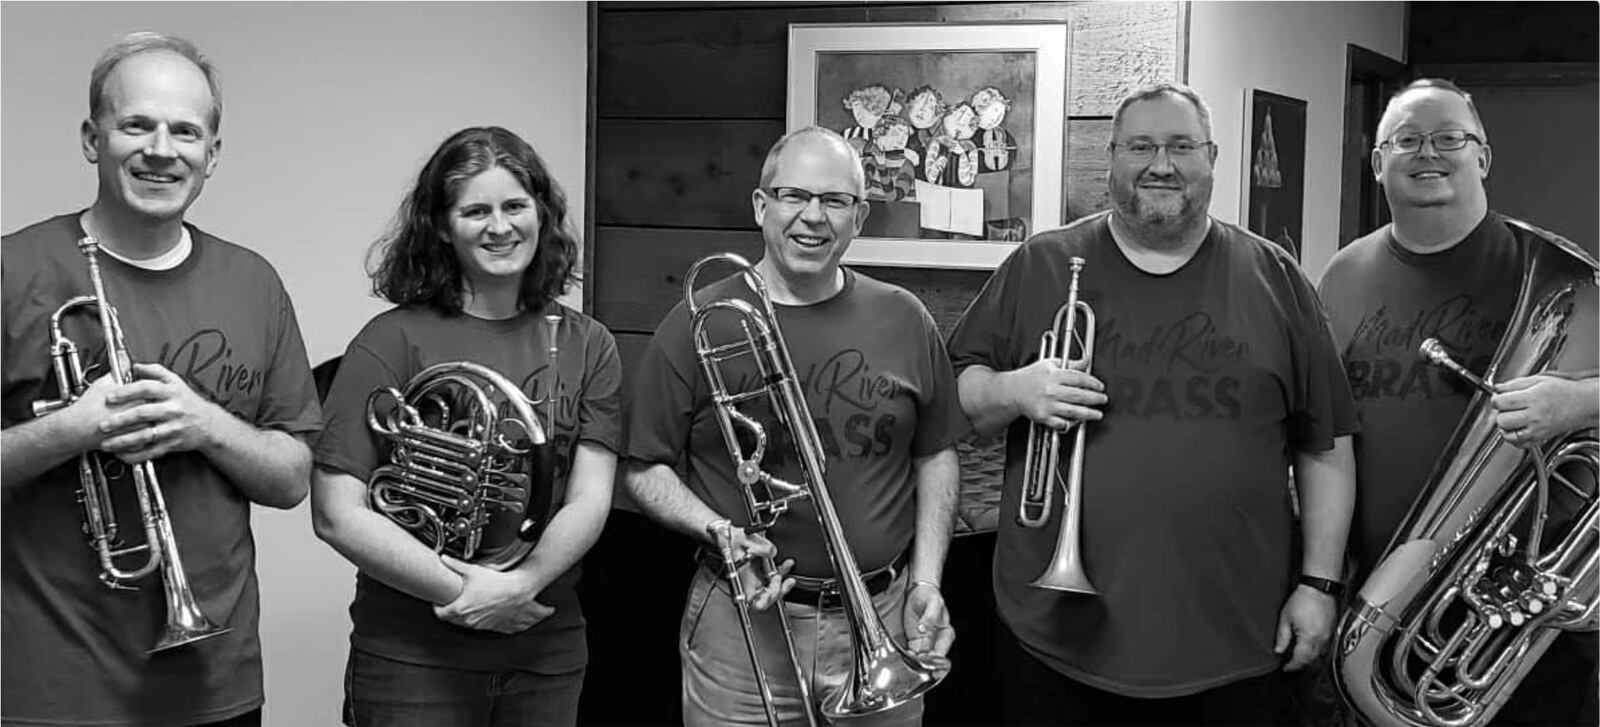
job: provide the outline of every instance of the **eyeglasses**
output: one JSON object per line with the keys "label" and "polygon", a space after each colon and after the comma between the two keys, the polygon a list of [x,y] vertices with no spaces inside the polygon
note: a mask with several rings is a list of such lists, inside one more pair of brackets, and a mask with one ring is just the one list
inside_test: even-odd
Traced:
{"label": "eyeglasses", "polygon": [[1441,152],[1461,150],[1470,142],[1484,143],[1481,138],[1469,132],[1456,129],[1448,129],[1424,133],[1409,132],[1396,134],[1379,144],[1378,149],[1389,149],[1393,155],[1405,155],[1419,152],[1425,142],[1430,140],[1435,150]]}
{"label": "eyeglasses", "polygon": [[1138,161],[1151,161],[1160,149],[1166,149],[1171,158],[1187,158],[1196,155],[1203,149],[1207,149],[1216,146],[1213,142],[1188,139],[1179,139],[1165,143],[1161,143],[1146,139],[1137,139],[1127,142],[1111,142],[1109,146],[1115,154],[1119,152],[1125,158]]}
{"label": "eyeglasses", "polygon": [[795,210],[805,208],[813,198],[817,198],[824,209],[837,212],[850,210],[860,203],[861,198],[853,194],[841,192],[814,192],[800,187],[773,187],[765,190],[780,206]]}

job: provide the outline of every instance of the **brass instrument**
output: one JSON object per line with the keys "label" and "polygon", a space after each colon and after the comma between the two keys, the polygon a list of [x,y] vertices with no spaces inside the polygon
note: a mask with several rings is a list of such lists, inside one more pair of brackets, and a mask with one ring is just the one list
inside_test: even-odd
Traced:
{"label": "brass instrument", "polygon": [[383,386],[370,394],[367,406],[368,427],[391,445],[389,462],[376,469],[368,482],[371,506],[437,552],[492,569],[505,570],[515,566],[533,549],[548,520],[553,492],[555,462],[554,443],[545,433],[553,430],[557,354],[556,336],[561,316],[549,316],[551,384],[544,403],[549,425],[540,425],[532,402],[516,384],[490,368],[463,360],[436,364],[415,375],[402,390]]}
{"label": "brass instrument", "polygon": [[[825,455],[764,281],[747,260],[729,252],[701,258],[689,269],[684,282],[684,297],[690,315],[696,351],[710,389],[715,414],[742,487],[749,517],[748,532],[770,529],[794,500],[811,499],[840,590],[853,644],[852,668],[842,688],[820,696],[820,712],[829,719],[856,717],[891,709],[927,692],[947,674],[947,664],[924,662],[896,643],[879,618],[852,552],[849,548],[824,478]],[[739,404],[755,399],[764,399],[793,438],[802,469],[802,483],[789,483],[761,469],[768,441],[766,429],[754,418],[739,410]],[[776,726],[779,720],[755,646],[746,595],[725,529],[717,537],[727,569],[727,574],[770,724]],[[737,267],[760,302],[760,308],[736,297],[696,304],[694,284],[701,270],[719,260]],[[748,357],[759,372],[760,385],[746,392],[730,393],[720,367],[722,362]],[[775,605],[791,662],[799,681],[807,722],[817,724],[809,685],[801,670],[782,603]],[[714,344],[707,330],[710,317],[723,310],[738,318],[744,335],[728,343]],[[747,455],[737,436],[742,430],[756,442]],[[773,572],[770,558],[761,564],[767,574]]]}
{"label": "brass instrument", "polygon": [[[1056,548],[1047,567],[1029,586],[1089,595],[1099,595],[1084,571],[1081,556],[1082,483],[1087,421],[1072,423],[1072,450],[1069,456],[1061,524]],[[1094,312],[1088,303],[1079,299],[1079,275],[1086,262],[1080,256],[1069,258],[1070,277],[1067,300],[1057,311],[1050,329],[1042,334],[1039,349],[1041,358],[1061,361],[1061,367],[1088,372],[1092,366],[1096,328]],[[1035,421],[1030,427],[1017,523],[1030,528],[1043,527],[1050,519],[1056,486],[1061,480],[1059,465],[1061,431]]]}
{"label": "brass instrument", "polygon": [[[188,582],[161,489],[152,461],[129,466],[145,536],[143,543],[128,545],[121,540],[121,529],[114,510],[107,467],[121,467],[119,460],[106,461],[99,452],[91,451],[78,456],[79,496],[85,515],[85,529],[101,565],[99,580],[111,589],[137,590],[130,584],[160,569],[166,604],[166,623],[150,654],[226,633],[232,629],[217,626],[203,614]],[[86,236],[77,243],[86,260],[94,295],[73,297],[56,310],[50,318],[51,361],[62,398],[33,402],[32,410],[36,418],[65,408],[80,399],[90,383],[86,378],[79,347],[63,333],[62,318],[78,307],[95,307],[106,350],[106,364],[111,381],[118,385],[134,382],[131,361],[117,311],[107,297],[97,258],[99,246],[94,237]],[[119,565],[119,560],[145,552],[144,562]]]}
{"label": "brass instrument", "polygon": [[[1568,240],[1512,220],[1514,226],[1533,238],[1514,311],[1490,365],[1481,379],[1450,360],[1442,345],[1432,338],[1422,344],[1422,355],[1464,376],[1478,391],[1391,544],[1343,618],[1334,637],[1337,682],[1346,699],[1369,724],[1424,727],[1476,727],[1489,722],[1555,638],[1564,630],[1595,630],[1600,503],[1593,489],[1600,461],[1600,441],[1593,426],[1520,448],[1501,438],[1490,402],[1495,382],[1538,374],[1558,376],[1593,375],[1597,357],[1597,263]],[[1567,523],[1550,521],[1550,505],[1560,497],[1576,504],[1576,515]]]}

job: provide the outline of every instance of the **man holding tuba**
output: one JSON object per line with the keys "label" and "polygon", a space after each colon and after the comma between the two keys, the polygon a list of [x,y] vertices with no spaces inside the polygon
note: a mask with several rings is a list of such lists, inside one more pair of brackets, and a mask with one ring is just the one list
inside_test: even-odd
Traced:
{"label": "man holding tuba", "polygon": [[[1353,487],[1348,438],[1357,423],[1315,292],[1285,249],[1208,215],[1216,150],[1207,106],[1193,90],[1174,83],[1139,88],[1122,100],[1113,117],[1109,180],[1113,209],[1032,237],[998,268],[951,334],[950,350],[959,374],[962,404],[978,432],[1006,431],[1006,469],[995,561],[1003,718],[1006,724],[1279,724],[1286,693],[1279,669],[1298,670],[1324,649],[1333,624]],[[1030,426],[1085,427],[1077,537],[1063,545],[1064,505],[1053,505],[1045,526],[1033,530],[1016,523]],[[1040,354],[1038,342],[1069,295],[1069,284],[1094,313],[1093,359],[1080,371]],[[1040,577],[1063,546],[1076,547],[1093,594],[1064,592]],[[1302,503],[1304,552],[1294,563],[1293,517],[1287,484],[1291,464]],[[1042,473],[1058,504],[1070,463]]]}
{"label": "man holding tuba", "polygon": [[[3,488],[3,703],[0,720],[8,724],[260,725],[263,695],[251,504],[292,509],[306,495],[311,455],[302,438],[320,427],[321,416],[293,306],[272,266],[255,253],[210,235],[183,220],[219,161],[221,102],[215,68],[188,40],[144,31],[126,36],[105,51],[90,75],[90,114],[81,124],[82,151],[98,172],[98,196],[88,209],[46,220],[3,238],[3,426],[0,437]],[[100,554],[85,548],[86,519]]]}
{"label": "man holding tuba", "polygon": [[[1525,281],[1532,283],[1528,261],[1555,250],[1550,236],[1490,210],[1484,186],[1492,158],[1487,133],[1470,96],[1450,81],[1422,78],[1391,97],[1380,122],[1371,159],[1374,174],[1384,191],[1394,222],[1345,246],[1332,260],[1319,283],[1364,427],[1355,440],[1358,494],[1351,549],[1362,579],[1383,560],[1414,502],[1425,495],[1431,471],[1448,460],[1446,448],[1480,389],[1454,372],[1431,365],[1417,350],[1430,337],[1471,375],[1486,378],[1499,350],[1528,338],[1529,331],[1509,329]],[[1600,390],[1592,369],[1514,377],[1494,383],[1487,402],[1494,430],[1510,445],[1529,451],[1578,430],[1596,427]],[[1493,724],[1592,725],[1596,720],[1595,635],[1568,631],[1556,637],[1495,717]],[[1571,503],[1556,488],[1544,537],[1547,550],[1575,513]],[[1574,256],[1558,252],[1553,256],[1571,263],[1593,310],[1593,262],[1586,267]],[[1594,320],[1572,324],[1580,334],[1568,348],[1594,347]]]}
{"label": "man holding tuba", "polygon": [[[943,657],[954,639],[939,584],[953,521],[958,469],[953,445],[965,430],[947,357],[931,316],[915,296],[839,265],[868,213],[861,161],[847,141],[831,130],[808,128],[789,133],[770,149],[751,203],[764,240],[764,257],[753,267],[768,289],[814,424],[829,491],[849,551],[853,554],[876,614],[892,636],[918,655]],[[697,351],[697,327],[685,302],[668,313],[639,362],[631,398],[626,486],[644,512],[701,543],[702,555],[683,613],[680,644],[683,672],[683,720],[688,725],[768,724],[751,652],[772,678],[773,722],[794,723],[807,711],[790,662],[797,662],[816,701],[828,701],[850,671],[852,636],[815,508],[807,499],[796,500],[766,533],[745,532],[750,519],[740,475],[754,481],[754,470],[735,471]],[[801,464],[793,433],[779,425],[777,411],[751,413],[769,437],[758,468],[788,482],[800,482]],[[702,306],[733,299],[761,308],[744,275],[734,274],[693,295]],[[751,598],[749,644],[741,636],[741,611],[730,594],[720,545],[726,545]],[[720,376],[730,394],[751,391],[769,378],[747,362],[727,361]],[[920,724],[923,703],[917,697],[853,724]],[[709,319],[706,328],[725,342],[739,326],[731,318]],[[775,573],[753,573],[757,563],[776,557],[787,560]],[[681,456],[687,463],[687,482],[672,468]],[[749,455],[758,444],[742,437],[737,445]],[[793,630],[784,635],[780,610]]]}

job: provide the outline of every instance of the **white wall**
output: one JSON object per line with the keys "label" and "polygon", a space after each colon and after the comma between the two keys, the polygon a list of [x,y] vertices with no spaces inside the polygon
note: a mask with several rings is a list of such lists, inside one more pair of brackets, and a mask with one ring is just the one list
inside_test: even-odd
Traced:
{"label": "white wall", "polygon": [[1220,147],[1211,212],[1220,219],[1239,223],[1243,155],[1249,152],[1245,136],[1244,93],[1251,87],[1308,101],[1303,269],[1315,281],[1338,247],[1344,100],[1347,44],[1354,43],[1391,58],[1404,62],[1405,11],[1403,2],[1198,2],[1190,5],[1189,82],[1211,105],[1215,138]]}
{"label": "white wall", "polygon": [[[312,364],[340,353],[362,324],[385,305],[372,297],[361,265],[369,243],[386,228],[409,181],[438,143],[461,126],[495,124],[517,131],[540,151],[568,193],[575,228],[583,229],[587,12],[583,3],[6,3],[0,6],[0,226],[6,232],[92,202],[95,176],[78,149],[77,128],[87,109],[87,76],[100,51],[122,33],[155,29],[191,38],[220,66],[225,104],[221,164],[189,218],[209,231],[257,250],[275,264],[294,298]],[[353,569],[313,537],[305,505],[287,513],[257,509],[255,524],[263,599],[262,632],[267,674],[268,724],[299,727],[337,723],[349,626],[346,608],[353,591]]]}

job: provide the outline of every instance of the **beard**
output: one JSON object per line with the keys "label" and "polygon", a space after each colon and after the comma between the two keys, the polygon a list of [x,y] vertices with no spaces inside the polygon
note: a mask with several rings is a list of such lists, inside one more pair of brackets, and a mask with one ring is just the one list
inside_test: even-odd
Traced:
{"label": "beard", "polygon": [[[1192,223],[1206,214],[1210,195],[1210,185],[1206,184],[1191,188],[1181,176],[1175,175],[1157,177],[1146,175],[1129,183],[1121,183],[1116,180],[1110,185],[1111,198],[1115,208],[1125,221],[1151,228],[1177,229]],[[1138,187],[1139,182],[1147,180],[1170,182],[1186,186],[1185,190],[1177,195],[1164,194],[1158,197],[1142,192]]]}

